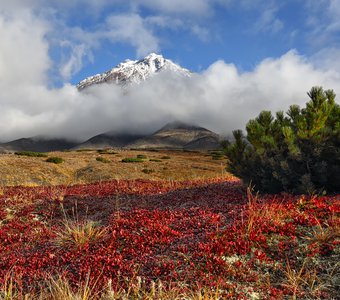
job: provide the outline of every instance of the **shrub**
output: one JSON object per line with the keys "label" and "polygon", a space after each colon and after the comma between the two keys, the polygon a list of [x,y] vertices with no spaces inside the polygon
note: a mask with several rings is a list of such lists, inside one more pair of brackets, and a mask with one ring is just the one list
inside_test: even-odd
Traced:
{"label": "shrub", "polygon": [[211,151],[210,153],[213,160],[222,160],[224,157],[224,153],[221,151]]}
{"label": "shrub", "polygon": [[93,149],[89,149],[83,148],[85,149],[77,149],[76,152],[89,152],[93,151]]}
{"label": "shrub", "polygon": [[187,149],[183,149],[182,152],[187,153],[198,153],[201,151]]}
{"label": "shrub", "polygon": [[168,156],[162,156],[161,159],[170,159],[172,157]]}
{"label": "shrub", "polygon": [[110,160],[107,159],[103,157],[96,157],[96,161],[98,161],[104,163],[110,163]]}
{"label": "shrub", "polygon": [[122,162],[127,163],[136,163],[143,162],[143,160],[139,158],[126,158],[122,159]]}
{"label": "shrub", "polygon": [[151,159],[148,161],[153,162],[162,162],[162,160],[156,159]]}
{"label": "shrub", "polygon": [[235,141],[226,146],[225,151],[229,159],[228,170],[248,183],[254,184],[257,189],[266,192],[292,191],[298,193],[308,193],[313,192],[317,189],[325,189],[331,192],[340,191],[340,107],[335,101],[335,93],[331,90],[324,91],[321,87],[313,87],[308,94],[310,100],[303,109],[296,105],[292,105],[285,116],[283,112],[277,112],[275,117],[268,111],[262,111],[256,119],[249,121],[246,127],[247,133],[246,138],[240,129],[233,132]]}
{"label": "shrub", "polygon": [[137,158],[142,159],[146,159],[147,158],[146,155],[139,154],[138,156],[137,154]]}
{"label": "shrub", "polygon": [[213,155],[212,158],[214,160],[222,160],[225,158],[223,156]]}
{"label": "shrub", "polygon": [[113,155],[118,153],[111,150],[107,149],[100,149],[96,151],[100,154],[110,154]]}
{"label": "shrub", "polygon": [[153,169],[149,169],[145,168],[146,169],[142,169],[142,172],[146,174],[150,174],[154,172],[154,170]]}
{"label": "shrub", "polygon": [[47,162],[56,164],[60,164],[64,162],[64,160],[62,158],[58,157],[50,157],[45,161]]}
{"label": "shrub", "polygon": [[48,157],[48,155],[46,153],[30,151],[18,151],[20,152],[15,152],[15,155],[23,156],[34,157]]}

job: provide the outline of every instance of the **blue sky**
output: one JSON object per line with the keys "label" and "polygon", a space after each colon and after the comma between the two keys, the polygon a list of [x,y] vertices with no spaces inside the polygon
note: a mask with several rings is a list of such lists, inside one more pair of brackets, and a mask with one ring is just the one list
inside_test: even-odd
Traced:
{"label": "blue sky", "polygon": [[73,1],[73,5],[62,5],[54,6],[55,11],[53,15],[62,26],[69,45],[58,43],[50,50],[57,66],[72,58],[74,59],[73,69],[63,77],[74,83],[96,72],[102,72],[114,66],[126,58],[140,58],[152,51],[160,53],[193,71],[202,71],[217,60],[223,60],[236,65],[240,71],[248,71],[253,69],[263,60],[269,57],[280,57],[292,49],[309,58],[325,49],[338,49],[340,45],[340,0],[312,0],[308,1],[296,0],[281,1],[269,0],[245,0],[241,1],[227,0],[203,0],[179,1],[152,0],[142,1],[91,1],[97,4],[86,1]]}
{"label": "blue sky", "polygon": [[[306,93],[314,84],[340,92],[340,0],[109,0],[12,0],[0,2],[0,141],[37,135],[64,136],[71,138],[84,139],[107,130],[152,132],[168,121],[179,120],[195,123],[221,133],[244,127],[247,121],[264,109],[273,111],[285,110],[292,104],[304,105],[307,100]],[[110,69],[126,59],[142,58],[151,52],[156,52],[197,73],[189,80],[180,81],[170,77],[156,78],[125,93],[113,86],[102,86],[85,93],[78,92],[74,85],[84,78]]]}

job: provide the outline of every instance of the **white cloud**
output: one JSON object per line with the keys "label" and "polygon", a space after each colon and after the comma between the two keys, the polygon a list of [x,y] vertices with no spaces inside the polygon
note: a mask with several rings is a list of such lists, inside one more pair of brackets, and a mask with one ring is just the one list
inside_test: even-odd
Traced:
{"label": "white cloud", "polygon": [[334,71],[340,74],[340,59],[339,61],[340,53],[340,48],[332,47],[328,47],[330,48],[324,48],[319,51],[313,55],[311,59],[316,67],[322,70],[327,71]]}
{"label": "white cloud", "polygon": [[272,7],[264,10],[257,21],[254,25],[253,30],[256,32],[269,32],[274,34],[278,32],[283,29],[284,25],[282,21],[276,16],[278,8],[274,7]]}
{"label": "white cloud", "polygon": [[155,26],[161,28],[167,28],[176,29],[183,28],[186,26],[184,21],[181,19],[168,16],[160,15],[152,15],[154,16],[149,16],[145,18],[146,25],[147,24],[151,26]]}
{"label": "white cloud", "polygon": [[159,51],[159,43],[157,38],[153,34],[151,29],[147,25],[145,21],[142,17],[137,14],[126,14],[124,15],[113,15],[108,18],[106,22],[108,27],[108,31],[101,34],[114,42],[127,42],[132,45],[137,49],[137,55],[142,56],[154,51]]}
{"label": "white cloud", "polygon": [[338,0],[330,0],[328,11],[328,13],[331,19],[331,21],[327,28],[327,30],[334,31],[340,31],[340,1]]}
{"label": "white cloud", "polygon": [[71,80],[71,76],[80,71],[83,65],[83,61],[84,57],[86,57],[90,56],[90,52],[85,45],[86,44],[81,44],[75,45],[67,41],[65,41],[62,46],[65,47],[69,48],[71,54],[67,56],[66,61],[64,61],[61,65],[59,70],[62,77],[65,81]]}
{"label": "white cloud", "polygon": [[[9,15],[0,15],[0,34],[1,38],[0,57],[0,84],[7,84],[19,82],[34,84],[46,81],[46,73],[51,65],[51,62],[48,55],[48,44],[45,38],[49,28],[48,24],[37,19],[32,15],[26,12],[16,17]],[[31,76],[26,76],[28,71]]]}
{"label": "white cloud", "polygon": [[1,1],[0,7],[0,11],[13,11],[17,12],[25,9],[29,9],[33,7],[35,7],[41,4],[43,0],[13,0],[9,1]]}
{"label": "white cloud", "polygon": [[169,14],[177,13],[184,14],[190,14],[203,16],[208,14],[211,12],[212,6],[215,1],[207,0],[185,0],[187,1],[179,0],[136,0],[131,2],[135,5],[146,7],[155,11],[159,11],[164,14],[164,13]]}
{"label": "white cloud", "polygon": [[310,30],[307,37],[312,47],[316,47],[320,49],[326,47],[334,47],[336,44],[339,48],[340,42],[339,36],[340,28],[340,0],[319,0],[321,1],[306,0],[305,7],[308,17],[306,20],[306,25],[309,26]]}
{"label": "white cloud", "polygon": [[205,41],[209,41],[209,39],[211,39],[212,34],[210,32],[207,28],[200,26],[196,24],[194,24],[191,28],[192,33],[197,36],[200,40]]}
{"label": "white cloud", "polygon": [[[339,71],[334,70],[326,72],[322,69],[316,67],[293,50],[280,57],[263,60],[252,72],[241,73],[234,65],[221,61],[217,61],[201,74],[196,74],[191,78],[179,79],[170,73],[165,72],[127,91],[113,85],[95,86],[79,94],[74,86],[67,85],[61,88],[51,90],[46,88],[42,79],[41,83],[28,79],[24,84],[13,81],[7,81],[0,91],[0,116],[2,132],[1,140],[41,134],[53,136],[63,136],[84,139],[101,132],[110,130],[151,131],[157,129],[168,121],[177,120],[192,122],[219,132],[229,132],[234,129],[243,127],[248,120],[254,117],[263,109],[275,111],[287,109],[290,104],[296,103],[302,105],[307,101],[306,93],[313,85],[320,85],[340,91]],[[29,65],[20,71],[27,75],[20,78],[29,77],[30,71]],[[7,69],[8,76],[15,77],[17,70]],[[22,56],[23,61],[30,58]],[[46,70],[42,67],[41,72]]]}
{"label": "white cloud", "polygon": [[[292,51],[278,58],[265,59],[251,72],[241,73],[234,65],[221,61],[217,61],[201,74],[196,74],[190,79],[179,80],[168,73],[164,73],[127,92],[115,86],[96,86],[82,93],[78,92],[75,87],[68,85],[50,90],[47,73],[51,70],[52,64],[49,54],[51,43],[63,41],[60,36],[65,36],[66,46],[70,51],[61,67],[61,73],[66,77],[81,68],[83,58],[89,54],[89,49],[98,46],[103,39],[119,42],[125,42],[134,45],[140,55],[160,48],[159,41],[153,32],[152,21],[135,13],[131,13],[111,16],[93,31],[86,31],[81,28],[62,28],[59,36],[53,31],[53,38],[47,39],[56,24],[24,7],[20,12],[11,7],[0,4],[0,34],[1,38],[0,57],[0,112],[1,140],[32,136],[40,134],[78,138],[84,139],[101,132],[114,129],[129,130],[152,130],[163,125],[168,121],[178,119],[199,124],[220,132],[242,128],[249,119],[256,116],[261,110],[286,110],[290,104],[295,103],[303,105],[307,99],[306,93],[313,85],[321,85],[340,93],[340,67],[335,63],[339,54],[339,48],[333,48],[312,58],[317,64]],[[153,19],[159,25],[168,19]],[[168,7],[164,6],[164,10],[173,11]],[[14,0],[11,5],[20,3]]]}

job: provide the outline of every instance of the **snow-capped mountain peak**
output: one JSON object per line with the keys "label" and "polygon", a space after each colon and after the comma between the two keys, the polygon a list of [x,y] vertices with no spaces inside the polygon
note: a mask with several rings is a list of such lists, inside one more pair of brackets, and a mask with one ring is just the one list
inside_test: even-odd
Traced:
{"label": "snow-capped mountain peak", "polygon": [[180,75],[178,76],[190,77],[190,71],[181,67],[170,60],[165,58],[161,55],[151,53],[144,58],[140,60],[130,60],[128,59],[118,65],[112,69],[104,73],[95,75],[87,78],[78,83],[77,88],[80,90],[95,84],[110,83],[116,84],[124,86],[131,84],[139,84],[144,81],[158,73],[167,70],[174,73]]}

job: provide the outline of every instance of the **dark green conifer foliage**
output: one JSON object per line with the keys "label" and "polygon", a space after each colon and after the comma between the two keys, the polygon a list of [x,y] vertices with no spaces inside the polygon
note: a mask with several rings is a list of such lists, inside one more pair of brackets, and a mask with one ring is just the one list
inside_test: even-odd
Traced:
{"label": "dark green conifer foliage", "polygon": [[249,121],[246,127],[247,137],[239,130],[233,132],[235,142],[226,144],[225,151],[229,159],[228,171],[241,178],[246,183],[252,183],[260,191],[272,193],[283,191],[299,193],[309,193],[324,190],[331,192],[340,192],[340,107],[335,101],[335,93],[331,90],[324,91],[322,87],[314,87],[307,93],[310,99],[305,108],[294,105],[290,107],[285,116],[283,112],[278,112],[274,118],[270,111],[262,111],[256,119]]}

